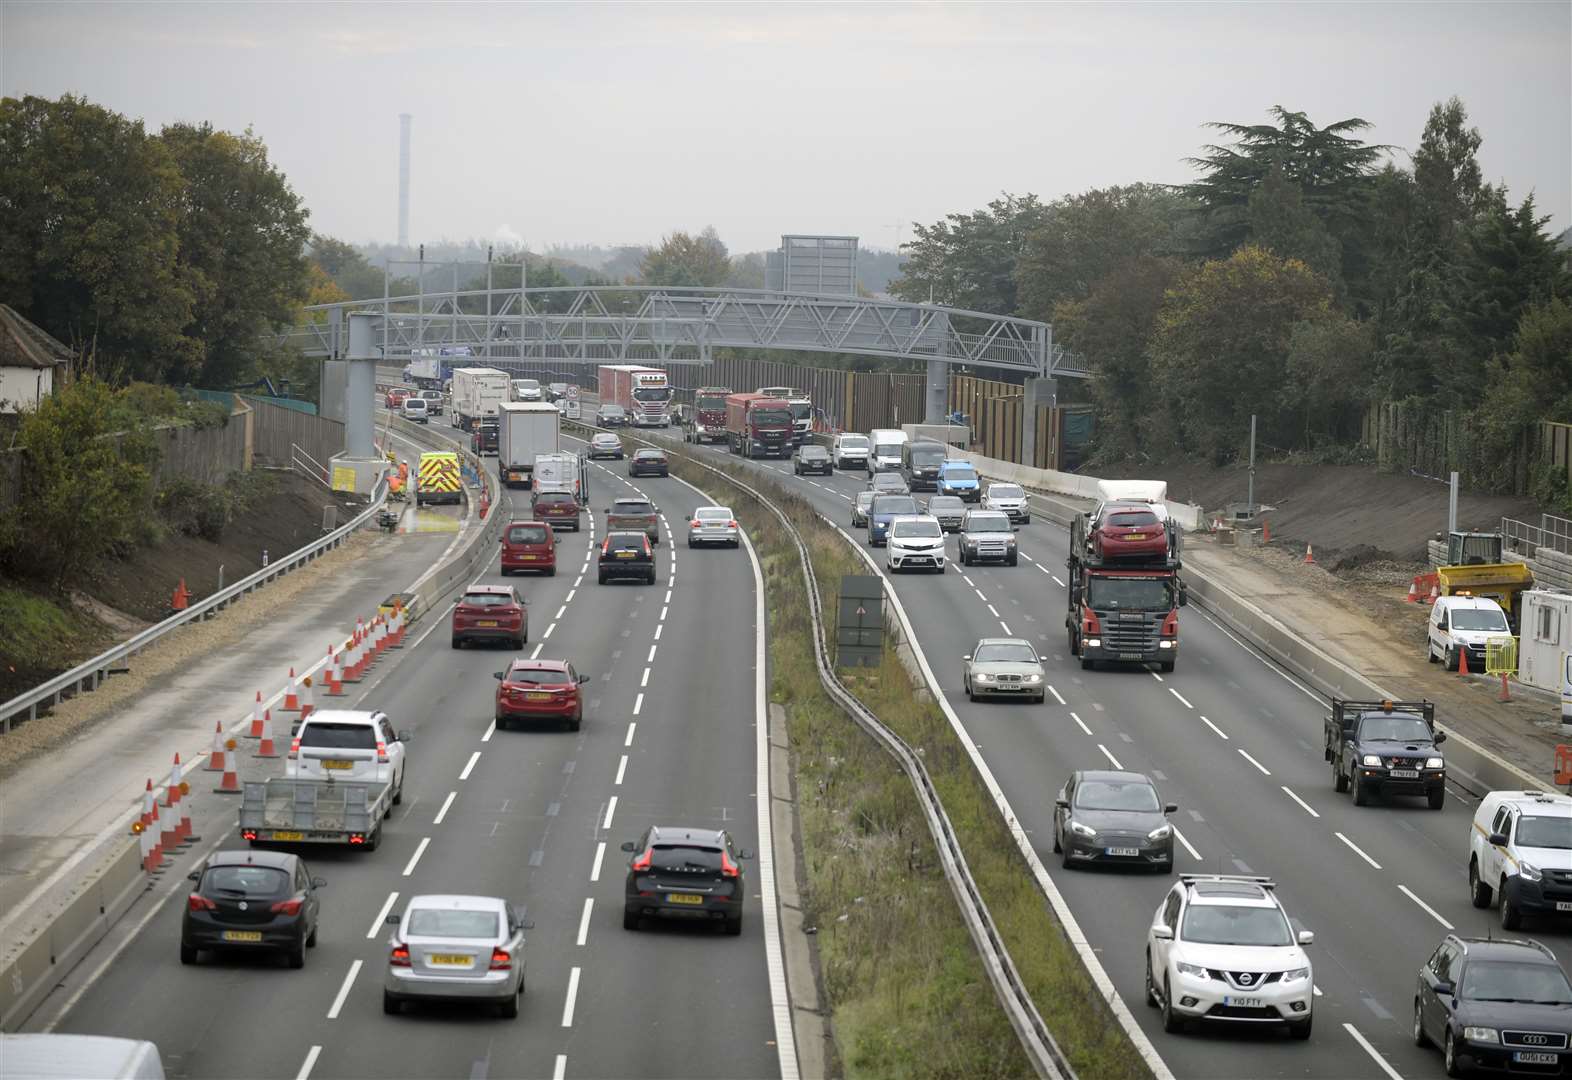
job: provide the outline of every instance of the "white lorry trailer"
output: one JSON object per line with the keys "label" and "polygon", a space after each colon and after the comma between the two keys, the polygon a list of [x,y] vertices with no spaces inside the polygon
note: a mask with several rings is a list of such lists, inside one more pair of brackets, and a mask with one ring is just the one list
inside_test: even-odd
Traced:
{"label": "white lorry trailer", "polygon": [[512,393],[511,380],[506,372],[490,368],[467,367],[454,369],[452,377],[451,404],[453,422],[464,432],[473,432],[482,418],[496,417],[499,405],[509,401]]}
{"label": "white lorry trailer", "polygon": [[505,486],[531,488],[537,455],[556,453],[560,448],[560,414],[554,405],[542,401],[502,403],[498,409],[498,477]]}

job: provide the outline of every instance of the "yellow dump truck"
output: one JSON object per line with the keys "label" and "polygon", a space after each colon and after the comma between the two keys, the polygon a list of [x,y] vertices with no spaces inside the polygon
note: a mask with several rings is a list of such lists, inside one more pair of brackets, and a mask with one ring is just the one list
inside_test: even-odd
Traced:
{"label": "yellow dump truck", "polygon": [[1502,562],[1502,539],[1499,533],[1470,533],[1452,532],[1448,540],[1448,565],[1437,566],[1438,593],[1443,596],[1474,596],[1494,600],[1506,613],[1514,633],[1518,632],[1522,605],[1521,594],[1534,586],[1533,574],[1524,562]]}

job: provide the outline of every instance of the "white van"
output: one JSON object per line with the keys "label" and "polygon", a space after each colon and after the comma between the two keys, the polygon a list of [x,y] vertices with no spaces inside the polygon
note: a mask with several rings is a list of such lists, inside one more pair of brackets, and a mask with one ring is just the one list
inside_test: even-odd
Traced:
{"label": "white van", "polygon": [[166,1080],[157,1045],[147,1041],[105,1036],[50,1034],[0,1034],[0,1075],[6,1080],[79,1080],[84,1077],[99,1080]]}
{"label": "white van", "polygon": [[[1118,502],[1141,502],[1150,504],[1161,521],[1168,518],[1166,504],[1168,487],[1166,481],[1128,480],[1098,480],[1099,503]],[[1100,516],[1100,507],[1094,516]]]}
{"label": "white van", "polygon": [[896,471],[901,470],[903,447],[910,440],[904,431],[892,429],[874,429],[869,432],[869,439],[871,450],[867,458],[867,473],[870,478],[875,472]]}
{"label": "white van", "polygon": [[1427,659],[1433,662],[1440,661],[1450,670],[1456,670],[1459,662],[1459,649],[1467,649],[1468,671],[1478,674],[1485,673],[1486,646],[1489,641],[1510,640],[1511,632],[1505,613],[1495,601],[1487,598],[1467,596],[1444,596],[1437,599],[1430,615],[1428,627]]}

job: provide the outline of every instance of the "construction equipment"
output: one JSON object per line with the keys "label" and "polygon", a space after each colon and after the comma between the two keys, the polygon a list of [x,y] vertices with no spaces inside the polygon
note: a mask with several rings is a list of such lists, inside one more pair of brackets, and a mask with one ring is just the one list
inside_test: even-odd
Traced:
{"label": "construction equipment", "polygon": [[1524,562],[1503,562],[1503,539],[1500,533],[1454,531],[1448,534],[1446,565],[1438,566],[1436,571],[1439,595],[1485,597],[1496,601],[1507,615],[1514,633],[1519,630],[1522,610],[1521,594],[1534,586],[1533,574]]}

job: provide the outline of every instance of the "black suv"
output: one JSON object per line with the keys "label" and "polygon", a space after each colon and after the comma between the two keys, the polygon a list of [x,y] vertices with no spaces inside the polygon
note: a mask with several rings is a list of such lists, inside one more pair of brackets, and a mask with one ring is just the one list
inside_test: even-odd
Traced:
{"label": "black suv", "polygon": [[598,582],[602,585],[615,578],[634,578],[653,585],[656,581],[656,572],[653,548],[646,533],[619,531],[608,534],[601,547],[598,562]]}
{"label": "black suv", "polygon": [[753,857],[749,850],[735,848],[729,833],[719,830],[659,826],[650,828],[637,842],[625,842],[620,847],[631,854],[625,889],[624,929],[639,930],[644,917],[683,919],[723,923],[728,934],[739,935],[742,928],[742,906],[747,893],[740,863]]}
{"label": "black suv", "polygon": [[293,969],[304,966],[304,948],[316,947],[319,910],[317,891],[326,884],[323,879],[311,877],[303,860],[297,854],[252,850],[214,852],[202,867],[188,875],[196,884],[189,895],[182,923],[180,954],[181,964],[196,964],[200,950],[234,949],[282,952]]}
{"label": "black suv", "polygon": [[1444,1056],[1446,1074],[1455,1077],[1475,1068],[1556,1076],[1572,1075],[1572,985],[1549,949],[1534,940],[1466,938],[1453,934],[1446,937],[1420,971],[1414,1005],[1413,1037],[1418,1046],[1440,1043]]}
{"label": "black suv", "polygon": [[795,452],[793,464],[794,474],[799,475],[815,472],[824,475],[832,475],[834,470],[834,462],[826,448],[817,444],[810,443],[801,445]]}

